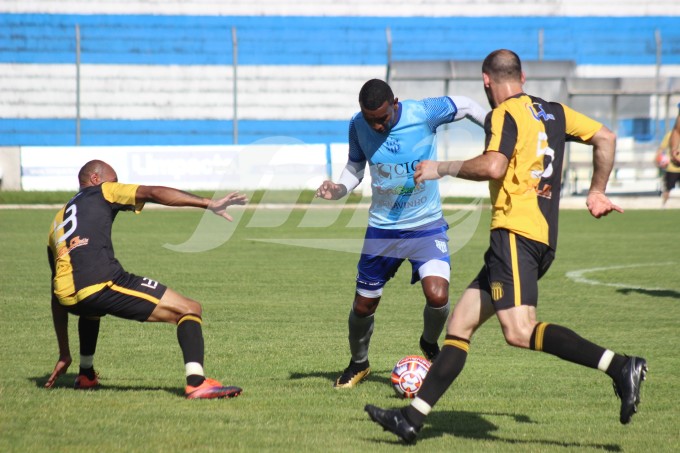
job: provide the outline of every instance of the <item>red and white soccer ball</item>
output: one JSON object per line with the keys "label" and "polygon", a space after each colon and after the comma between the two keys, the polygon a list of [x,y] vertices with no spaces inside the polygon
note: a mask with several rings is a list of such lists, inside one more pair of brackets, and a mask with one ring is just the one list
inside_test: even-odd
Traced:
{"label": "red and white soccer ball", "polygon": [[668,154],[664,153],[660,153],[656,158],[656,164],[658,168],[665,169],[668,165],[670,161],[670,158]]}
{"label": "red and white soccer ball", "polygon": [[430,368],[430,362],[421,356],[411,355],[403,358],[397,362],[393,369],[391,376],[391,381],[394,389],[398,396],[406,398],[414,398],[419,390]]}

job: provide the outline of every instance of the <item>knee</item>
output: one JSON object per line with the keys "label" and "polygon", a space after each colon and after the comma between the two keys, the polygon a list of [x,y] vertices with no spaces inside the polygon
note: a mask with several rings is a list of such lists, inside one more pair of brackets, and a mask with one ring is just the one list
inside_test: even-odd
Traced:
{"label": "knee", "polygon": [[440,308],[445,306],[449,301],[449,297],[448,284],[440,284],[436,285],[432,285],[427,289],[426,294],[426,303],[430,306],[436,308]]}
{"label": "knee", "polygon": [[507,344],[514,347],[523,348],[529,348],[531,332],[527,333],[525,329],[504,329],[503,331],[505,339]]}
{"label": "knee", "polygon": [[374,314],[380,301],[380,297],[374,298],[368,298],[356,295],[352,308],[352,310],[356,316],[361,317],[365,317],[370,316]]}
{"label": "knee", "polygon": [[202,305],[198,302],[193,300],[187,299],[182,315],[182,316],[189,315],[194,315],[202,317]]}

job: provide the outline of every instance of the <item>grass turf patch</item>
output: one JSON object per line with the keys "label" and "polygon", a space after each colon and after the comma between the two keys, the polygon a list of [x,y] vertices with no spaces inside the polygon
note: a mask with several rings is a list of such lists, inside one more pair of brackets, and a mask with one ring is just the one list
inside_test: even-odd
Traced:
{"label": "grass turf patch", "polygon": [[[54,214],[52,210],[1,210],[0,298],[0,362],[0,450],[8,452],[151,451],[392,451],[398,441],[369,421],[362,408],[366,403],[399,408],[407,403],[395,397],[388,380],[392,366],[404,355],[419,353],[423,300],[420,285],[409,285],[410,268],[407,262],[385,289],[371,346],[372,374],[368,381],[351,391],[335,391],[331,384],[348,362],[347,317],[353,295],[358,254],[264,242],[279,239],[362,239],[365,225],[351,221],[357,213],[347,209],[331,215],[328,227],[302,227],[309,212],[237,212],[233,234],[214,248],[185,254],[168,248],[188,243],[202,230],[203,212],[195,210],[148,211],[138,216],[122,212],[113,228],[117,256],[128,271],[154,278],[204,304],[207,375],[244,388],[243,396],[227,401],[186,401],[182,396],[185,372],[173,325],[145,324],[104,317],[94,366],[101,372],[102,390],[87,392],[71,390],[79,359],[75,317],[70,320],[73,366],[52,391],[41,388],[58,357],[49,308],[49,269],[45,254],[47,228]],[[646,356],[651,370],[643,389],[641,410],[625,428],[618,423],[618,404],[606,375],[558,360],[550,355],[506,347],[496,320],[490,320],[474,337],[466,368],[432,412],[413,451],[523,452],[530,451],[671,451],[679,443],[677,397],[680,363],[678,260],[674,240],[677,222],[672,211],[630,211],[595,221],[584,211],[562,211],[557,259],[540,284],[539,320],[564,325],[595,342],[619,352]],[[488,213],[484,212],[472,234],[452,257],[451,300],[455,300],[480,267],[488,239]],[[587,283],[568,277],[573,271],[586,271]],[[455,226],[451,231],[452,240],[461,233]]]}

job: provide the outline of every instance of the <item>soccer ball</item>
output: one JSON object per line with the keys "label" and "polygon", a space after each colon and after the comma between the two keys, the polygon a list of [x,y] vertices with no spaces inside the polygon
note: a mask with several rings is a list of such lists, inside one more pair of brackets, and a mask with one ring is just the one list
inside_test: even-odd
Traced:
{"label": "soccer ball", "polygon": [[656,159],[656,163],[657,167],[661,169],[665,169],[668,165],[670,161],[670,157],[665,153],[660,153],[657,157]]}
{"label": "soccer ball", "polygon": [[414,398],[419,390],[430,368],[430,362],[421,356],[411,355],[403,358],[397,362],[392,371],[391,380],[393,387],[398,396],[405,398]]}

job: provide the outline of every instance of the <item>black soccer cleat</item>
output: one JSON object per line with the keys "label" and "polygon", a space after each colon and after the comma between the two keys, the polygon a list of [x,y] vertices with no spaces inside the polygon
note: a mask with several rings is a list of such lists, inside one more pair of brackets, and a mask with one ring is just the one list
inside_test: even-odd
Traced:
{"label": "black soccer cleat", "polygon": [[620,377],[614,380],[613,384],[616,395],[621,399],[620,421],[623,425],[629,423],[632,417],[637,411],[637,406],[640,402],[640,393],[641,383],[645,380],[647,371],[647,364],[645,358],[635,357],[629,357],[626,363],[622,368]]}
{"label": "black soccer cleat", "polygon": [[400,410],[385,410],[372,405],[366,405],[364,409],[369,415],[371,420],[380,425],[385,430],[393,433],[406,443],[415,443],[420,427],[417,428],[409,423]]}
{"label": "black soccer cleat", "polygon": [[334,388],[338,389],[345,388],[354,388],[370,374],[371,369],[368,360],[364,362],[358,363],[351,360],[348,367],[344,370],[342,375],[335,381]]}
{"label": "black soccer cleat", "polygon": [[439,353],[440,349],[437,343],[428,343],[421,335],[419,343],[420,348],[424,355],[427,360],[433,362]]}

